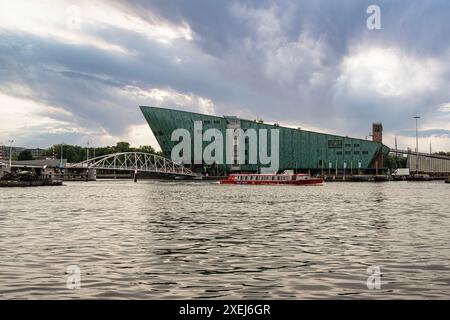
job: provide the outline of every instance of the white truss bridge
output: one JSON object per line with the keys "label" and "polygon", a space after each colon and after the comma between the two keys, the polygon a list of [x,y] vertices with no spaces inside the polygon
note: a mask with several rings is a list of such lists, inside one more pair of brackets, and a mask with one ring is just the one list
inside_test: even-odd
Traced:
{"label": "white truss bridge", "polygon": [[200,175],[185,167],[170,160],[160,156],[152,154],[139,152],[124,152],[122,153],[118,153],[105,155],[89,159],[79,163],[68,165],[67,168],[82,169],[111,170],[116,171],[122,171],[145,172],[177,176],[196,177],[200,177]]}

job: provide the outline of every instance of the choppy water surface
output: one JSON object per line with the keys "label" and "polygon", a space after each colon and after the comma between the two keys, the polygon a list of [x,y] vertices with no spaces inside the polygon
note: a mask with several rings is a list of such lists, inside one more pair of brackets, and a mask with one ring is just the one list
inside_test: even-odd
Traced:
{"label": "choppy water surface", "polygon": [[[87,183],[68,183],[64,186],[20,189],[0,188],[0,297],[5,298],[135,298],[139,299],[198,298],[290,299],[311,298],[450,298],[450,184],[393,182],[389,183],[330,183],[320,187],[282,186],[225,186],[207,182],[140,181],[136,184],[130,181],[99,181]],[[66,289],[66,267],[77,264],[81,270],[81,290]],[[369,290],[366,284],[368,266],[380,266],[382,274],[381,289]]]}

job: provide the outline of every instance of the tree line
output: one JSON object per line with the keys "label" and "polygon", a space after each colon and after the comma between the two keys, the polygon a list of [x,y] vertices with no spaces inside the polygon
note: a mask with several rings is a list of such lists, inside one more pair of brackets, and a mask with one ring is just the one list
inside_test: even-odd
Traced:
{"label": "tree line", "polygon": [[89,150],[89,158],[97,157],[109,154],[125,152],[141,152],[160,155],[161,153],[156,151],[153,147],[146,145],[135,148],[130,146],[130,143],[121,141],[123,142],[117,142],[116,146],[96,147],[82,147],[77,145],[61,144],[57,144],[45,150],[43,157],[50,157],[61,158],[61,150],[64,158],[69,162],[74,163],[80,162],[86,160],[88,156],[88,148]]}

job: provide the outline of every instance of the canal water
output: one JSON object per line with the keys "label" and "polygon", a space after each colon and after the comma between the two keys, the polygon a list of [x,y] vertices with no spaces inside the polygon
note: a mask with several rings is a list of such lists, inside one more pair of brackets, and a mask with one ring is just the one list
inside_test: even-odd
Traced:
{"label": "canal water", "polygon": [[373,298],[379,299],[428,298],[450,298],[450,185],[439,182],[329,183],[323,186],[226,186],[208,182],[128,181],[67,182],[64,187],[4,188],[0,191],[0,298],[106,298],[173,299],[191,298],[232,299]]}

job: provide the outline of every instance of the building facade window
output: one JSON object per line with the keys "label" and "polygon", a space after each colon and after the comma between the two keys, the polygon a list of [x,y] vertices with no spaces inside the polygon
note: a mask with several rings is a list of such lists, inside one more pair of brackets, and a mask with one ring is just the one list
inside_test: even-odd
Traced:
{"label": "building facade window", "polygon": [[342,148],[342,140],[328,140],[328,148]]}

